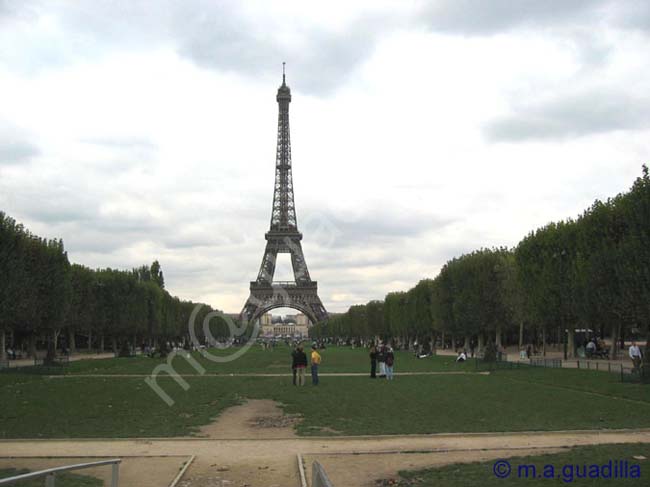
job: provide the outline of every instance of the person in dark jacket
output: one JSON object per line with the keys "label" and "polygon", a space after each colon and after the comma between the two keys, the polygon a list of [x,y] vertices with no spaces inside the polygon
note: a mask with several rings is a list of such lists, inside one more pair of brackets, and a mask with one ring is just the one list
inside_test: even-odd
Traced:
{"label": "person in dark jacket", "polygon": [[297,369],[298,353],[298,349],[299,345],[297,345],[294,349],[291,354],[292,360],[292,366],[291,364],[293,379],[293,385],[296,386],[297,384]]}
{"label": "person in dark jacket", "polygon": [[295,374],[297,377],[297,384],[295,385],[304,386],[305,384],[305,370],[307,366],[307,358],[306,354],[303,349],[302,345],[298,345],[296,352],[295,369]]}
{"label": "person in dark jacket", "polygon": [[377,350],[376,348],[373,344],[370,349],[370,353],[369,353],[371,364],[370,378],[376,378],[377,360]]}

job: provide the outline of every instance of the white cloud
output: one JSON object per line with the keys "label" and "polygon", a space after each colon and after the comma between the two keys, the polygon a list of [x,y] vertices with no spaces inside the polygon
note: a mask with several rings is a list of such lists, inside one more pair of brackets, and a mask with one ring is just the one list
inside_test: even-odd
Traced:
{"label": "white cloud", "polygon": [[42,236],[63,238],[73,261],[92,266],[131,267],[160,259],[170,291],[186,299],[202,300],[233,313],[241,308],[260,265],[270,216],[277,116],[275,97],[282,60],[288,63],[288,82],[292,89],[291,119],[296,203],[306,259],[326,306],[334,312],[412,285],[422,278],[434,276],[446,259],[482,246],[513,245],[529,230],[553,220],[576,215],[593,201],[627,189],[650,151],[648,120],[647,2],[507,2],[403,2],[331,2],[315,9],[302,2],[165,2],[0,2],[0,207]]}

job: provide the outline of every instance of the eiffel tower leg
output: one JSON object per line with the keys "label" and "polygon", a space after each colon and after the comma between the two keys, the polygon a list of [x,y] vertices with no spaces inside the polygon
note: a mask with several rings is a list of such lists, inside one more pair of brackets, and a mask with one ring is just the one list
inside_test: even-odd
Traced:
{"label": "eiffel tower leg", "polygon": [[299,241],[295,241],[290,244],[292,265],[293,269],[294,275],[296,282],[303,281],[309,281],[310,277],[308,269],[305,260],[301,245]]}
{"label": "eiffel tower leg", "polygon": [[265,282],[272,283],[277,259],[277,249],[271,242],[267,242],[265,250],[257,280],[259,282]]}

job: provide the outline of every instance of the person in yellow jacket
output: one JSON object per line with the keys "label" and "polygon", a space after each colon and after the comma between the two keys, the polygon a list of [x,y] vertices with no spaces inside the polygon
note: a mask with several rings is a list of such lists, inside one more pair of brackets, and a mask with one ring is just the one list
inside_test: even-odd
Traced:
{"label": "person in yellow jacket", "polygon": [[316,344],[313,344],[311,348],[312,348],[311,357],[311,366],[312,384],[315,386],[319,384],[318,369],[321,362],[321,355],[318,353]]}

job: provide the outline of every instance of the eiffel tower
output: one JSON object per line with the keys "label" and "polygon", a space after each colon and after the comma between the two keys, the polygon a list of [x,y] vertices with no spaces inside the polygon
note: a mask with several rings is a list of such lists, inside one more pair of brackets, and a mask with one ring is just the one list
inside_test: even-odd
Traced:
{"label": "eiffel tower", "polygon": [[[298,231],[293,190],[289,119],[289,104],[291,100],[291,92],[286,82],[283,62],[283,80],[276,97],[279,107],[274,196],[273,201],[270,229],[265,235],[267,242],[257,280],[250,282],[250,295],[240,315],[241,323],[252,323],[263,314],[272,309],[282,307],[289,307],[301,311],[314,323],[326,320],[328,315],[317,293],[317,281],[312,281],[306,264],[301,245],[302,234]],[[290,253],[294,277],[294,281],[273,281],[276,261],[278,253]]]}

